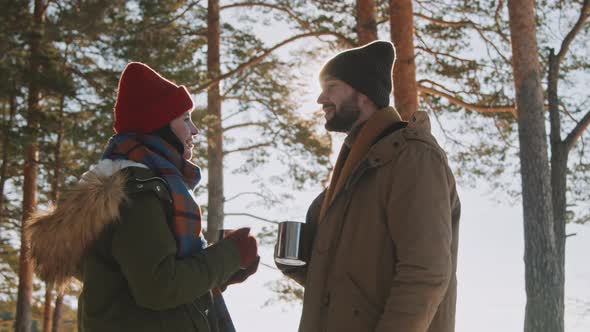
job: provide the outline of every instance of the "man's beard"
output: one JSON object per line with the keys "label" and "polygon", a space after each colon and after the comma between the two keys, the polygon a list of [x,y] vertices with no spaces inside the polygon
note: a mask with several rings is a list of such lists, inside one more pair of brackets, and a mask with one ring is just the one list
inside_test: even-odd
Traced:
{"label": "man's beard", "polygon": [[333,111],[333,117],[326,121],[325,127],[328,131],[343,132],[345,133],[350,131],[360,116],[360,110],[358,106],[358,94],[353,94],[347,99],[342,102],[339,108]]}

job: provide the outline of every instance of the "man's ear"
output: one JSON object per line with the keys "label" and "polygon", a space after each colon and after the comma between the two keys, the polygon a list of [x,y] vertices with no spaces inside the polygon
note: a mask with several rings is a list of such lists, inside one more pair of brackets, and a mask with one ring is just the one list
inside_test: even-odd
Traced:
{"label": "man's ear", "polygon": [[358,92],[358,105],[361,109],[368,110],[377,110],[378,108],[374,102],[368,97],[362,93]]}

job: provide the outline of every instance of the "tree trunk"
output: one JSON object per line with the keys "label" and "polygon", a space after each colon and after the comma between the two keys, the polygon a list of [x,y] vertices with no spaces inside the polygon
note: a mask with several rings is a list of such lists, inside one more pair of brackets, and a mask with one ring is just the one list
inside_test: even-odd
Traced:
{"label": "tree trunk", "polygon": [[46,287],[44,303],[44,308],[43,331],[46,332],[50,332],[51,326],[51,317],[52,311],[51,313],[52,305],[52,292],[53,288],[51,283],[46,283]]}
{"label": "tree trunk", "polygon": [[19,282],[16,313],[15,332],[29,332],[31,328],[31,307],[33,272],[32,265],[28,258],[28,246],[22,234],[26,221],[30,216],[36,205],[36,193],[38,166],[37,162],[38,154],[38,144],[37,139],[39,123],[39,111],[40,90],[38,82],[39,66],[39,59],[41,55],[41,42],[43,31],[43,25],[45,13],[45,3],[41,0],[34,0],[33,29],[30,42],[30,62],[27,121],[24,164],[24,175],[22,209],[23,209],[21,229],[21,243],[19,263]]}
{"label": "tree trunk", "polygon": [[567,169],[568,155],[568,148],[561,138],[561,121],[559,111],[558,91],[559,71],[560,63],[553,50],[551,50],[549,57],[548,87],[547,91],[549,107],[551,129],[550,133],[551,151],[551,179],[554,226],[554,230],[556,238],[557,260],[558,270],[556,274],[557,281],[559,285],[559,299],[558,308],[562,317],[564,316],[564,295],[565,273],[565,250],[566,236],[565,232],[566,216]]}
{"label": "tree trunk", "polygon": [[61,153],[62,149],[64,132],[64,116],[65,100],[65,96],[62,95],[60,101],[60,105],[57,122],[58,120],[57,136],[55,148],[54,153],[55,162],[53,172],[53,176],[51,188],[51,197],[50,197],[54,204],[57,204],[60,194],[60,190],[62,175],[62,157]]}
{"label": "tree trunk", "polygon": [[[54,152],[55,164],[54,162],[53,177],[51,187],[51,192],[50,197],[53,203],[56,205],[59,199],[62,169],[61,171],[61,153],[64,131],[64,119],[65,97],[62,95],[60,102],[59,114],[57,119],[58,123],[57,134],[57,138]],[[47,284],[47,288],[45,298],[44,318],[43,331],[49,332],[52,327],[51,310],[52,297],[51,294],[53,285]]]}
{"label": "tree trunk", "polygon": [[17,105],[16,100],[16,87],[12,93],[10,97],[9,106],[9,111],[8,120],[6,125],[3,129],[2,150],[2,164],[0,167],[0,224],[2,224],[3,219],[6,213],[4,194],[5,184],[9,177],[8,174],[9,155],[10,145],[10,130],[13,124],[14,119],[16,112]]}
{"label": "tree trunk", "polygon": [[62,315],[63,301],[63,289],[59,289],[58,292],[55,302],[55,304],[52,322],[52,327],[51,332],[58,332],[59,330],[59,324],[61,320]]}
{"label": "tree trunk", "polygon": [[393,71],[393,89],[395,104],[396,108],[404,120],[409,120],[412,115],[418,109],[418,97],[416,77],[416,72],[413,37],[414,39],[413,11],[411,0],[389,0],[391,39],[395,46],[396,50],[396,60]]}
{"label": "tree trunk", "polygon": [[542,331],[563,332],[563,316],[559,308],[559,288],[556,243],[553,220],[552,198],[546,132],[544,122],[543,92],[540,79],[540,67],[536,36],[536,26],[534,8],[534,0],[508,0],[513,57],[512,62],[515,82],[516,100],[518,115],[524,227],[525,247],[525,282],[527,299],[524,328],[525,332]]}
{"label": "tree trunk", "polygon": [[[215,242],[217,239],[218,230],[223,228],[224,215],[223,168],[223,135],[221,119],[221,98],[220,94],[219,83],[215,83],[208,91],[207,125],[208,163],[208,206],[207,229],[206,237],[209,242]],[[208,45],[207,62],[209,79],[214,79],[220,75],[220,33],[219,0],[208,0],[208,27],[207,31],[208,39]]]}
{"label": "tree trunk", "polygon": [[377,40],[378,36],[377,34],[376,15],[376,4],[375,0],[356,0],[356,30],[358,37],[358,46],[361,46],[371,42]]}

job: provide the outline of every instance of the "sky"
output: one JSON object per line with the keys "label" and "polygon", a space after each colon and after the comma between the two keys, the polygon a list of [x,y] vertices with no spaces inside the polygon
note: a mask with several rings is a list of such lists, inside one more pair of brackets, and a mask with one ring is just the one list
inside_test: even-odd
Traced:
{"label": "sky", "polygon": [[[462,204],[462,215],[460,224],[458,269],[458,289],[456,323],[456,332],[472,332],[523,331],[526,298],[524,280],[524,245],[522,207],[521,201],[499,200],[482,180],[473,188],[457,186]],[[227,303],[238,331],[243,332],[275,331],[288,332],[297,331],[301,310],[301,303],[297,301],[289,303],[268,301],[277,296],[268,288],[268,283],[283,277],[274,267],[271,246],[262,246],[260,252],[263,263],[256,274],[242,284],[229,287],[225,294]],[[568,332],[590,332],[590,267],[587,256],[590,251],[590,225],[574,225],[567,225],[567,234],[577,234],[568,238],[566,248],[565,325]],[[276,220],[303,220],[308,206],[321,189],[319,185],[304,192],[294,193],[295,199],[271,211],[265,210],[237,202],[226,208],[267,215]],[[309,74],[308,94],[302,99],[301,112],[310,114],[319,108],[315,103],[319,88],[315,74],[321,67],[321,63],[315,63],[306,68],[292,68]],[[260,27],[256,30],[268,46],[290,35],[286,28],[276,25],[269,28]],[[244,177],[227,174],[225,183],[231,183],[224,196],[229,197],[234,193],[243,191],[251,185]],[[258,231],[265,223],[247,218],[226,218],[226,228],[249,226]],[[341,134],[335,134],[332,160],[335,160],[343,138]],[[440,130],[433,124],[434,135],[444,148],[446,144]],[[222,12],[221,20],[234,18],[237,12]],[[282,56],[288,56],[290,49],[286,48],[278,53]],[[227,163],[240,162],[239,158],[231,159]]]}

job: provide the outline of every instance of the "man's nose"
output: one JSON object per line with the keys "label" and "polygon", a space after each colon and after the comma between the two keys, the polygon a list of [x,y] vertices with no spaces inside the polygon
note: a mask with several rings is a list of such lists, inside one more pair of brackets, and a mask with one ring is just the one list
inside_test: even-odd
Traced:
{"label": "man's nose", "polygon": [[319,104],[323,104],[327,102],[327,99],[324,92],[321,92],[316,101]]}

